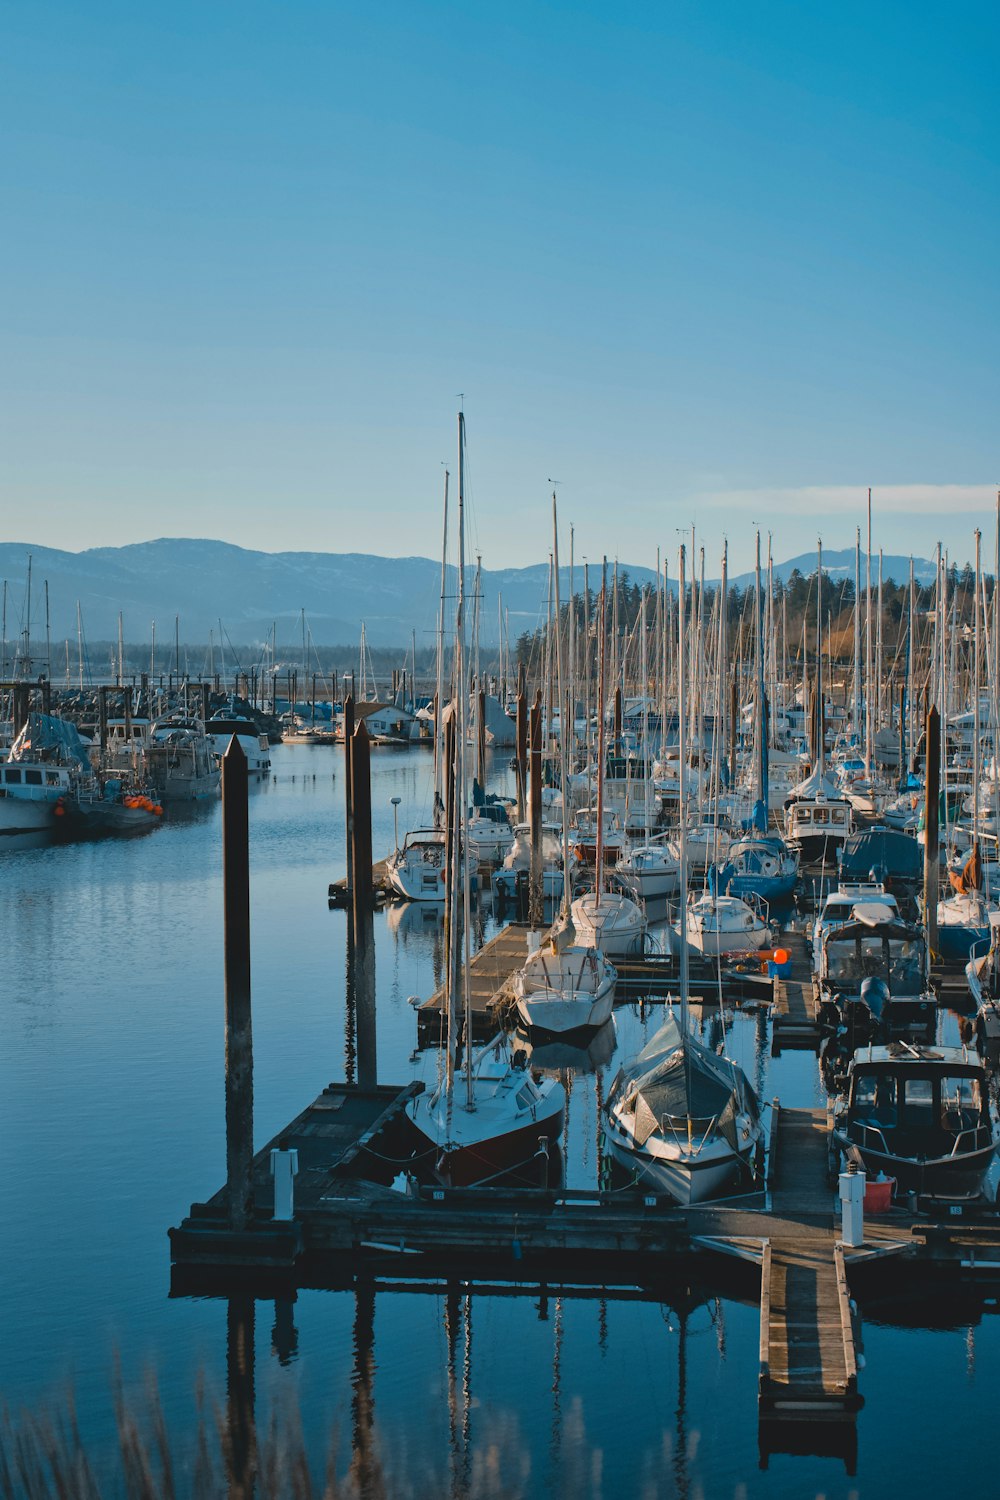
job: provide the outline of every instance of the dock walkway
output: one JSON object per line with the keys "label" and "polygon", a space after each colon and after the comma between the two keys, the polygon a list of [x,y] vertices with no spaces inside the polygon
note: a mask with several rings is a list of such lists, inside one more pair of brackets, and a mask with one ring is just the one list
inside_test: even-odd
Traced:
{"label": "dock walkway", "polygon": [[776,1224],[763,1249],[761,1288],[759,1401],[762,1420],[850,1420],[862,1402],[857,1391],[857,1362],[843,1251],[834,1234],[834,1198],[827,1179],[828,1134],[825,1110],[780,1110],[772,1177],[772,1210]]}
{"label": "dock walkway", "polygon": [[801,932],[787,931],[782,934],[781,944],[790,954],[790,973],[774,980],[772,1052],[778,1056],[783,1049],[817,1050],[820,1040],[817,1000],[812,974],[812,950],[807,936]]}

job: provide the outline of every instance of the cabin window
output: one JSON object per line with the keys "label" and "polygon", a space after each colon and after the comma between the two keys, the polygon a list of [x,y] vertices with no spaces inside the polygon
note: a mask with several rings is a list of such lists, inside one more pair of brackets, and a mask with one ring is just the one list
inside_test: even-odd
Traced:
{"label": "cabin window", "polygon": [[941,1124],[945,1129],[956,1132],[974,1128],[980,1122],[982,1109],[980,1086],[977,1078],[966,1076],[948,1076],[941,1078]]}
{"label": "cabin window", "polygon": [[935,1125],[934,1112],[934,1092],[932,1078],[906,1078],[903,1082],[903,1098],[907,1124],[911,1126],[931,1126]]}
{"label": "cabin window", "polygon": [[58,785],[60,780],[58,771],[46,771],[46,785]]}
{"label": "cabin window", "polygon": [[838,809],[836,808],[831,810],[832,821],[838,823],[844,823],[846,820],[846,809]]}
{"label": "cabin window", "polygon": [[43,781],[42,771],[38,770],[28,769],[25,772],[25,783],[32,785],[41,785]]}
{"label": "cabin window", "polygon": [[5,773],[5,778],[8,784],[21,784],[22,777],[20,768],[12,768],[8,767]]}
{"label": "cabin window", "polygon": [[895,1077],[889,1074],[862,1074],[855,1082],[852,1102],[856,1111],[865,1116],[868,1122],[884,1127],[895,1125],[897,1098]]}
{"label": "cabin window", "polygon": [[812,810],[808,808],[801,808],[798,812],[798,821],[802,823],[808,823],[812,821]]}
{"label": "cabin window", "polygon": [[815,824],[825,824],[830,820],[827,808],[816,808],[813,812],[813,820]]}

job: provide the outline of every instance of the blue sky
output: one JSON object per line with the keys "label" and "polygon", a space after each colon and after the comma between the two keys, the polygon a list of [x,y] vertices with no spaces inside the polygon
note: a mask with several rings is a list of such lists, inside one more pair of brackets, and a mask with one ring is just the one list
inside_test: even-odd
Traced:
{"label": "blue sky", "polygon": [[875,545],[927,554],[939,535],[955,556],[969,555],[977,521],[991,539],[997,460],[1000,189],[995,98],[1000,18],[992,5],[637,3],[630,4],[275,3],[33,3],[3,5],[0,283],[0,536],[77,548],[164,535],[214,536],[256,547],[436,554],[442,460],[453,458],[456,393],[466,393],[473,538],[492,567],[538,560],[548,549],[547,479],[560,478],[562,517],[575,523],[578,553],[649,562],[694,520],[712,559],[728,534],[736,567],[750,563],[754,522],[773,530],[776,555],[851,544],[869,483],[875,487]]}

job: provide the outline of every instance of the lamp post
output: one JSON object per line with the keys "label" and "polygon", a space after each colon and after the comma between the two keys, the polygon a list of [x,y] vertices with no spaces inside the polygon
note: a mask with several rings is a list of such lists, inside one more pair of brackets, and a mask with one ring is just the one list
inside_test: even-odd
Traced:
{"label": "lamp post", "polygon": [[391,805],[393,806],[394,822],[394,841],[396,853],[399,849],[398,836],[398,809],[401,799],[398,795],[391,798]]}

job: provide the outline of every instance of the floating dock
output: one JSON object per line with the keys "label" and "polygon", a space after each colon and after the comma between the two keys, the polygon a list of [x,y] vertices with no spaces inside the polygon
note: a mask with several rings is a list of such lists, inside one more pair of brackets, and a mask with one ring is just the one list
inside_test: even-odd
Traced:
{"label": "floating dock", "polygon": [[782,934],[781,945],[789,954],[789,972],[774,979],[773,1008],[772,1054],[777,1056],[785,1049],[817,1050],[821,1039],[815,983],[812,976],[812,953],[807,937],[799,932],[787,931]]}

